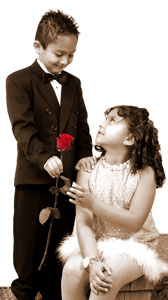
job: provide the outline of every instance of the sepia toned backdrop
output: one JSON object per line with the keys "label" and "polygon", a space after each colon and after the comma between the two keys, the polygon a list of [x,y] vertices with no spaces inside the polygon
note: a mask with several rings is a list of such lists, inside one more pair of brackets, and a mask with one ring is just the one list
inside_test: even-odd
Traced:
{"label": "sepia toned backdrop", "polygon": [[[138,0],[104,0],[87,0],[83,1],[73,0],[24,1],[18,0],[7,0],[0,3],[0,10],[1,14],[0,21],[1,40],[0,59],[0,176],[0,286],[9,286],[16,275],[13,266],[12,258],[13,236],[12,230],[13,212],[13,198],[14,190],[13,183],[16,160],[16,143],[12,134],[6,109],[5,88],[5,79],[9,73],[32,64],[36,57],[33,47],[34,37],[37,25],[42,15],[49,9],[59,9],[74,16],[79,25],[80,34],[78,46],[72,65],[68,66],[67,70],[81,79],[84,97],[88,112],[88,119],[94,142],[99,123],[104,119],[103,113],[108,107],[119,104],[137,105],[148,109],[151,117],[159,131],[159,136],[166,174],[168,177],[168,139],[167,130],[168,115],[167,111],[168,93],[168,0]],[[153,209],[153,213],[157,227],[161,233],[168,233],[168,223],[167,219],[168,207],[168,183],[166,182],[163,188],[157,191],[156,198]]]}

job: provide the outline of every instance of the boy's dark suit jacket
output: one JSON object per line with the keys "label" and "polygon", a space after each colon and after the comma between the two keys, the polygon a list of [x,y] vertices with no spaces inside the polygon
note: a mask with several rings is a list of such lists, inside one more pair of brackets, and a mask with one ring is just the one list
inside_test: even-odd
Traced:
{"label": "boy's dark suit jacket", "polygon": [[62,85],[61,108],[56,98],[55,93],[50,83],[45,83],[42,79],[43,70],[40,67],[36,60],[32,65],[24,69],[15,72],[8,76],[7,81],[7,107],[12,126],[13,132],[18,144],[18,150],[17,163],[15,177],[15,185],[26,184],[52,184],[53,180],[43,168],[44,165],[48,158],[55,154],[59,157],[59,152],[56,151],[56,136],[61,133],[67,133],[71,135],[75,138],[74,142],[70,151],[64,152],[63,164],[64,168],[63,175],[73,180],[75,172],[75,165],[80,158],[92,155],[92,150],[91,139],[87,122],[87,113],[82,96],[80,81],[78,78],[64,71],[67,76],[67,82]]}

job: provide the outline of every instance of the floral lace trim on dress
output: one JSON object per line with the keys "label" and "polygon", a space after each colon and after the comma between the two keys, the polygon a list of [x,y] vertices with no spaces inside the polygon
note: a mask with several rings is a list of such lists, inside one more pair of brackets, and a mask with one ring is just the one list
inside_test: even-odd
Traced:
{"label": "floral lace trim on dress", "polygon": [[101,161],[101,163],[104,167],[112,170],[113,171],[119,171],[121,170],[130,168],[130,160],[128,160],[125,162],[118,165],[117,164],[113,164],[113,165],[109,163],[107,163],[105,158],[101,158],[100,163]]}

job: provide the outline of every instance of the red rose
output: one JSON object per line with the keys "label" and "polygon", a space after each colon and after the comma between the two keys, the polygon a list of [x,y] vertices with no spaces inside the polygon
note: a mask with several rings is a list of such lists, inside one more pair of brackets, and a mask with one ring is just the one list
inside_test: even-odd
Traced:
{"label": "red rose", "polygon": [[68,151],[70,149],[71,143],[74,139],[75,138],[68,134],[60,134],[60,136],[59,134],[60,138],[57,138],[57,149],[60,151]]}

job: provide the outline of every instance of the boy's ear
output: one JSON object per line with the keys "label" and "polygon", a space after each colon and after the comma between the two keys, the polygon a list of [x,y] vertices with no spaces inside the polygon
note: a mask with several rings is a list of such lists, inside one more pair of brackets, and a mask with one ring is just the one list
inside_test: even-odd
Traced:
{"label": "boy's ear", "polygon": [[40,54],[41,53],[42,47],[41,43],[39,41],[35,41],[33,44],[35,50],[37,54]]}
{"label": "boy's ear", "polygon": [[128,137],[127,136],[123,142],[124,145],[126,146],[130,146],[134,145],[135,141],[135,137],[131,134],[129,134]]}

